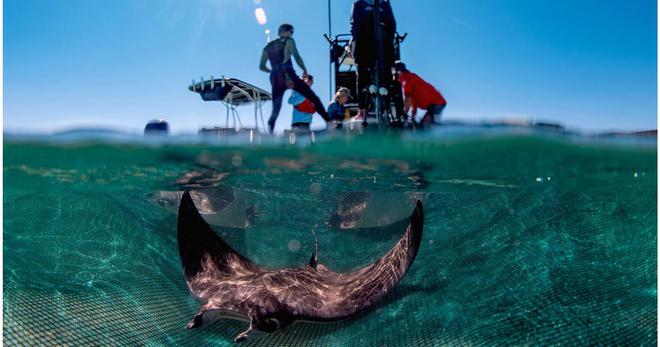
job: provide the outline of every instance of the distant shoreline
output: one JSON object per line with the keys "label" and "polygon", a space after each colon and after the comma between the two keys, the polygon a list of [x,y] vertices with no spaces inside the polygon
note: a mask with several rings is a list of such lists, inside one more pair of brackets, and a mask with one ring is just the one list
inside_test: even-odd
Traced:
{"label": "distant shoreline", "polygon": [[[596,131],[592,132],[575,129],[570,129],[559,123],[541,121],[535,122],[525,120],[509,119],[501,119],[503,120],[481,121],[447,120],[439,125],[446,127],[504,128],[508,127],[513,129],[518,128],[542,130],[552,132],[583,136],[588,137],[634,137],[649,138],[653,137],[657,138],[657,129],[632,131],[614,130]],[[92,136],[96,135],[103,136],[143,136],[142,129],[138,129],[131,131],[109,127],[100,127],[96,128],[87,126],[75,127],[50,132],[10,131],[3,131],[3,135],[13,137],[54,136],[58,137],[62,136],[77,135]],[[172,136],[196,136],[197,132],[183,132],[170,135]]]}

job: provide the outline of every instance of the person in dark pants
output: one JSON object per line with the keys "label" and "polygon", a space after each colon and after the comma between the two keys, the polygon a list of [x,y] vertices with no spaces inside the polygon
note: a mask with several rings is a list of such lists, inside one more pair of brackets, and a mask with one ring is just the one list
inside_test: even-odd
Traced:
{"label": "person in dark pants", "polygon": [[[284,92],[288,89],[292,89],[299,93],[314,104],[315,111],[319,113],[326,121],[329,119],[323,104],[315,93],[297,75],[293,67],[291,58],[294,58],[303,71],[303,76],[307,76],[307,70],[301,57],[298,52],[294,39],[291,37],[294,31],[292,25],[288,24],[282,24],[278,32],[279,38],[271,42],[264,48],[261,59],[260,65],[260,69],[265,72],[270,73],[270,80],[272,87],[272,95],[273,103],[272,112],[268,122],[269,130],[272,133],[282,105]],[[270,70],[266,64],[269,60],[271,67]]]}
{"label": "person in dark pants", "polygon": [[[447,102],[440,92],[433,86],[417,75],[409,71],[403,62],[398,61],[395,65],[395,69],[397,73],[402,86],[403,92],[405,99],[404,112],[407,114],[412,108],[412,120],[417,124],[425,125],[426,124],[439,122],[442,112],[446,106]],[[418,107],[427,111],[421,120],[417,121],[416,116]]]}
{"label": "person in dark pants", "polygon": [[[378,65],[377,56],[377,36],[374,21],[374,13],[375,5],[374,0],[358,0],[353,5],[351,16],[352,54],[357,65],[358,85],[358,118],[364,119],[368,102],[369,92],[369,87],[372,83],[372,74]],[[393,80],[391,71],[394,63],[394,39],[396,31],[396,23],[391,6],[388,0],[378,0],[378,10],[380,14],[380,24],[383,52],[383,69],[379,77],[381,87],[391,88]]]}

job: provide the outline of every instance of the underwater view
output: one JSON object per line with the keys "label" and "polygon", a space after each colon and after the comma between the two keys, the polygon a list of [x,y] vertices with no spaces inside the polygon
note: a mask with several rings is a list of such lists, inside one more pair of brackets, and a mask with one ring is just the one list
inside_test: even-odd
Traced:
{"label": "underwater view", "polygon": [[198,141],[182,139],[160,142],[139,139],[101,140],[4,137],[3,341],[5,345],[234,345],[233,338],[247,327],[245,322],[225,318],[199,329],[185,329],[202,304],[188,291],[177,244],[177,207],[184,191],[189,190],[199,212],[222,240],[255,263],[270,269],[306,266],[314,250],[315,233],[318,243],[318,261],[337,273],[362,268],[383,256],[403,235],[417,199],[424,205],[424,230],[418,254],[403,279],[385,299],[359,315],[339,322],[320,324],[300,322],[271,334],[255,335],[240,344],[250,346],[305,346],[578,345],[655,345],[657,325],[657,161],[656,140],[604,140],[526,130],[504,129],[455,129],[444,127],[425,132],[396,132],[318,136],[314,141],[308,138],[253,141]]}

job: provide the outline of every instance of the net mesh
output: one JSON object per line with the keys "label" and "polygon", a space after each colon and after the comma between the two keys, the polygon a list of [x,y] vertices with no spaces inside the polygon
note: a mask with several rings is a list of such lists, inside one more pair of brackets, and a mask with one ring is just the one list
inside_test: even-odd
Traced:
{"label": "net mesh", "polygon": [[[484,146],[460,148],[467,160],[446,150],[447,165],[436,161],[423,175],[432,184],[423,190],[426,221],[421,249],[407,276],[384,301],[358,317],[331,324],[299,323],[273,334],[253,337],[242,344],[249,346],[370,346],[518,345],[656,345],[656,193],[655,153],[609,152],[600,157],[590,152],[560,152],[538,161],[522,149],[532,147],[527,142],[508,164],[488,158],[507,158],[511,143],[499,147],[492,142],[481,158],[473,158]],[[4,345],[233,345],[232,339],[246,326],[242,321],[222,320],[202,329],[184,329],[201,304],[189,294],[181,271],[176,240],[176,214],[155,204],[145,193],[174,187],[171,183],[190,167],[186,158],[183,164],[141,158],[139,165],[125,162],[126,154],[114,148],[93,149],[100,152],[72,154],[72,148],[41,148],[38,156],[7,157],[5,171],[3,337]],[[214,227],[221,236],[256,263],[272,267],[306,265],[314,245],[309,225],[319,224],[319,261],[340,272],[367,264],[383,255],[402,234],[400,227],[353,230],[324,229],[334,201],[347,185],[359,191],[389,191],[384,188],[408,182],[381,165],[375,174],[352,168],[351,177],[373,175],[367,180],[346,179],[335,157],[313,160],[323,168],[305,168],[305,173],[281,174],[281,167],[249,165],[250,156],[272,158],[272,153],[242,153],[244,174],[232,183],[252,192],[249,198],[256,209],[256,224],[244,230]],[[72,170],[66,163],[85,158],[122,159],[100,170],[97,159],[89,167],[79,164]],[[528,174],[524,161],[537,172],[554,172],[551,180],[544,176],[542,184]],[[483,171],[460,176],[455,172],[470,172],[475,160],[483,164]],[[331,167],[337,168],[333,179],[321,179],[321,173]],[[500,166],[524,176],[494,171]],[[267,182],[258,179],[265,170],[270,176]],[[287,159],[302,166],[299,156]],[[405,186],[406,194],[416,190],[414,186]]]}

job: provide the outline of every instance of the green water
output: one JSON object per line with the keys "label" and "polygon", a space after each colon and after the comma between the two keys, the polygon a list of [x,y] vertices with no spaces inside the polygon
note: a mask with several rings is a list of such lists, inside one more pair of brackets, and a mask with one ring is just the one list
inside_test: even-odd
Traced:
{"label": "green water", "polygon": [[256,215],[247,230],[215,228],[239,250],[259,264],[274,267],[306,265],[313,248],[312,227],[318,225],[319,260],[331,268],[342,271],[360,267],[382,256],[403,232],[399,226],[339,231],[326,225],[340,194],[347,192],[414,193],[423,198],[427,217],[421,249],[407,276],[384,302],[361,316],[338,323],[319,325],[300,323],[277,333],[248,340],[244,345],[370,346],[606,344],[656,345],[656,308],[657,178],[655,145],[599,144],[584,140],[531,135],[460,135],[431,137],[363,136],[321,141],[311,146],[282,144],[233,146],[189,144],[155,146],[146,144],[58,143],[11,141],[4,143],[4,271],[3,340],[4,344],[135,345],[228,345],[245,324],[225,319],[199,331],[184,329],[200,304],[187,291],[178,257],[175,214],[152,201],[153,192],[183,189],[178,179],[193,169],[213,176],[201,185],[210,186],[221,184],[244,192]]}

